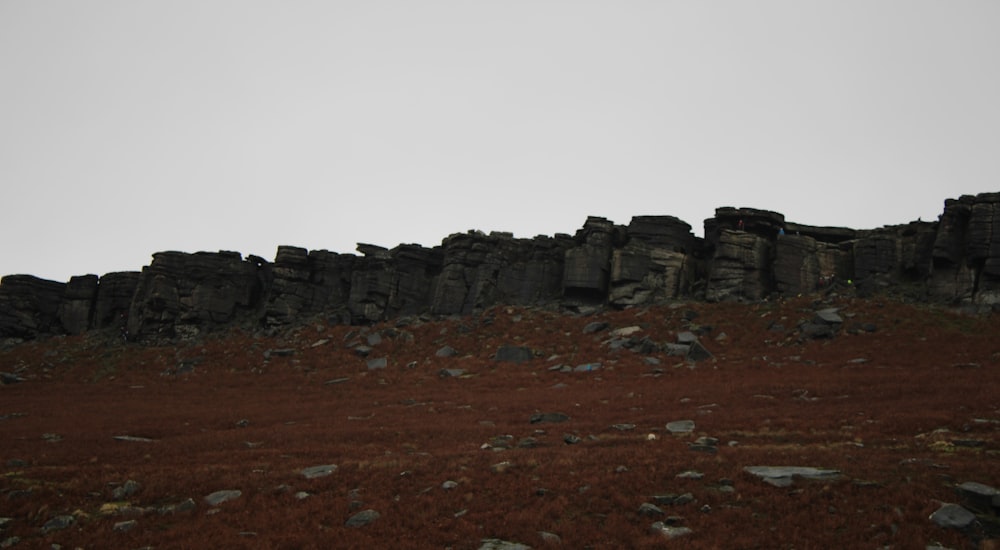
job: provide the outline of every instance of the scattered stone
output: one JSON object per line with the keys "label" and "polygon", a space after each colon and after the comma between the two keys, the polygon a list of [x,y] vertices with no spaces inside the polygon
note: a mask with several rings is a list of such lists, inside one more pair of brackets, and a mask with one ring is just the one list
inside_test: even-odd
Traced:
{"label": "scattered stone", "polygon": [[700,452],[717,453],[719,440],[713,437],[702,436],[692,443],[689,444],[689,449]]}
{"label": "scattered stone", "polygon": [[367,357],[373,350],[370,346],[358,345],[353,348],[354,353],[362,357]]}
{"label": "scattered stone", "polygon": [[5,517],[0,517],[0,530],[4,530],[7,526],[13,522],[13,518]]}
{"label": "scattered stone", "polygon": [[691,433],[695,428],[695,424],[693,420],[680,420],[670,422],[666,425],[666,429],[673,434],[682,434]]}
{"label": "scattered stone", "polygon": [[519,364],[533,359],[534,355],[533,351],[528,347],[520,346],[504,345],[499,347],[493,359],[502,362],[511,362]]}
{"label": "scattered stone", "polygon": [[442,483],[441,488],[445,490],[450,490],[454,489],[458,487],[458,483],[454,481],[450,480],[449,480]]}
{"label": "scattered stone", "polygon": [[689,470],[676,475],[675,477],[681,479],[686,479],[699,480],[704,478],[704,474],[700,472]]}
{"label": "scattered stone", "polygon": [[537,413],[532,415],[529,421],[531,424],[544,423],[559,423],[567,421],[570,417],[564,413],[557,412],[553,413]]}
{"label": "scattered stone", "polygon": [[461,369],[456,369],[452,368],[450,369],[446,368],[439,371],[439,377],[443,378],[460,377],[465,374],[465,370]]}
{"label": "scattered stone", "polygon": [[659,505],[684,505],[696,501],[692,493],[685,493],[680,495],[674,494],[657,495],[652,497],[654,502]]}
{"label": "scattered stone", "polygon": [[136,520],[129,520],[125,521],[117,522],[113,525],[113,532],[124,533],[131,531],[139,524]]}
{"label": "scattered stone", "polygon": [[0,548],[4,548],[4,549],[13,547],[20,543],[21,539],[15,535],[14,537],[10,537],[0,542]]}
{"label": "scattered stone", "polygon": [[976,482],[964,482],[956,487],[956,490],[965,505],[975,510],[985,513],[990,513],[992,508],[1000,508],[1000,491],[993,487]]}
{"label": "scattered stone", "polygon": [[625,423],[621,424],[615,424],[611,427],[619,431],[629,431],[635,429],[636,425]]}
{"label": "scattered stone", "polygon": [[61,515],[52,518],[45,523],[41,529],[43,534],[64,529],[70,526],[75,522],[75,518],[71,515]]}
{"label": "scattered stone", "polygon": [[116,500],[124,500],[134,495],[141,489],[141,485],[137,482],[130,479],[121,485],[115,488],[112,492],[112,497]]}
{"label": "scattered stone", "polygon": [[280,349],[267,349],[263,354],[266,361],[272,357],[289,357],[295,354],[295,349],[291,348],[284,348]]}
{"label": "scattered stone", "polygon": [[548,545],[555,545],[557,546],[562,544],[561,538],[556,534],[544,531],[539,531],[538,533],[542,540]]}
{"label": "scattered stone", "polygon": [[517,445],[518,448],[534,448],[538,447],[539,443],[537,439],[529,436],[530,437],[525,437],[520,440]]}
{"label": "scattered stone", "polygon": [[312,479],[329,476],[338,470],[338,466],[334,464],[328,464],[324,465],[320,465],[304,468],[299,473],[307,479]]}
{"label": "scattered stone", "polygon": [[128,442],[135,442],[146,443],[153,442],[156,440],[149,438],[136,436],[124,435],[120,435],[118,436],[113,436],[113,440]]}
{"label": "scattered stone", "polygon": [[501,540],[502,539],[481,539],[482,544],[478,550],[531,550],[531,547],[523,544]]}
{"label": "scattered stone", "polygon": [[690,331],[682,331],[677,334],[676,339],[676,343],[682,345],[689,345],[698,342],[698,336]]}
{"label": "scattered stone", "polygon": [[348,381],[351,379],[348,377],[339,377],[341,378],[337,378],[329,380],[324,383],[324,385],[334,385],[343,383]]}
{"label": "scattered stone", "polygon": [[587,324],[583,329],[583,334],[590,334],[600,332],[609,328],[609,323],[602,321],[596,321]]}
{"label": "scattered stone", "polygon": [[204,497],[204,501],[211,506],[217,506],[225,502],[236,499],[241,497],[243,491],[237,490],[221,490],[212,493]]}
{"label": "scattered stone", "polygon": [[596,362],[594,363],[590,363],[582,364],[577,366],[572,370],[575,372],[589,372],[601,369],[601,363]]}
{"label": "scattered stone", "polygon": [[843,323],[843,320],[838,313],[840,309],[836,308],[826,308],[816,312],[814,322],[830,324],[838,324]]}
{"label": "scattered stone", "polygon": [[928,518],[937,525],[944,528],[963,529],[972,524],[976,519],[975,515],[958,504],[945,503]]}
{"label": "scattered stone", "polygon": [[622,338],[630,336],[642,330],[642,328],[638,326],[630,326],[617,329],[611,331],[610,335],[615,338]]}
{"label": "scattered stone", "polygon": [[656,517],[665,515],[664,511],[656,505],[649,503],[644,503],[639,506],[638,513],[644,516]]}
{"label": "scattered stone", "polygon": [[42,433],[42,439],[48,442],[58,442],[62,440],[62,436],[58,434],[54,433]]}
{"label": "scattered stone", "polygon": [[311,494],[305,491],[299,491],[294,494],[294,497],[298,500],[303,500],[311,496]]}
{"label": "scattered stone", "polygon": [[368,345],[373,347],[378,345],[382,343],[382,336],[378,332],[374,332],[367,335],[366,340]]}
{"label": "scattered stone", "polygon": [[672,539],[688,535],[694,532],[690,528],[684,527],[676,527],[667,525],[661,521],[653,523],[651,528],[653,532],[659,533],[668,539]]}
{"label": "scattered stone", "polygon": [[491,465],[491,471],[495,473],[503,473],[512,468],[515,465],[509,461],[504,461],[499,463]]}
{"label": "scattered stone", "polygon": [[458,351],[451,347],[446,345],[436,351],[435,355],[440,358],[449,357],[453,357],[458,355]]}
{"label": "scattered stone", "polygon": [[379,358],[369,359],[367,362],[367,366],[368,370],[372,370],[385,369],[387,366],[387,357],[381,357]]}
{"label": "scattered stone", "polygon": [[571,445],[580,443],[582,440],[578,435],[568,433],[563,435],[563,441],[567,444]]}
{"label": "scattered stone", "polygon": [[816,468],[812,467],[783,467],[761,466],[749,466],[744,468],[744,472],[760,477],[765,482],[778,487],[787,487],[791,485],[794,477],[799,477],[816,480],[833,479],[841,476],[838,470]]}
{"label": "scattered stone", "polygon": [[689,361],[696,362],[703,361],[712,359],[714,356],[699,342],[693,342],[688,346],[688,350],[686,357]]}
{"label": "scattered stone", "polygon": [[249,420],[245,419],[241,419],[237,421],[236,420],[235,426],[243,428],[248,427],[250,423]]}
{"label": "scattered stone", "polygon": [[20,377],[15,374],[6,372],[0,372],[0,384],[8,385],[9,384],[14,384],[25,381]]}
{"label": "scattered stone", "polygon": [[366,509],[352,516],[345,522],[345,526],[352,527],[362,527],[370,524],[379,518],[380,514],[376,511],[372,509]]}
{"label": "scattered stone", "polygon": [[170,504],[163,506],[158,509],[158,513],[161,515],[165,515],[196,510],[197,506],[194,500],[189,498],[177,504]]}

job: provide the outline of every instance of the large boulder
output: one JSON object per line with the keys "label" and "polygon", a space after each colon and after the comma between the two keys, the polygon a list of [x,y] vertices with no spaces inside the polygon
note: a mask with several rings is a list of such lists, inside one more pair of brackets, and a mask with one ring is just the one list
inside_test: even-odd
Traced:
{"label": "large boulder", "polygon": [[671,299],[687,293],[693,277],[693,262],[687,254],[664,248],[655,248],[634,240],[624,247],[613,251],[610,289],[608,299],[611,304],[620,307],[636,305]]}

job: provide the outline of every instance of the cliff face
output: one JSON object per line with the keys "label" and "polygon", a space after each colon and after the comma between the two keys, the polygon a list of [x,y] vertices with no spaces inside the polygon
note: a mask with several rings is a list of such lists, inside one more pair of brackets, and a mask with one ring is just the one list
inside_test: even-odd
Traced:
{"label": "cliff face", "polygon": [[184,338],[227,325],[274,327],[319,317],[326,322],[362,324],[412,314],[469,314],[496,304],[629,307],[678,298],[714,301],[749,300],[813,292],[835,281],[851,281],[861,293],[897,289],[918,300],[985,306],[1000,304],[1000,192],[945,200],[944,211],[937,222],[917,222],[865,231],[790,223],[779,213],[756,209],[723,207],[705,222],[705,239],[694,237],[688,224],[671,216],[637,216],[626,227],[592,216],[577,233],[515,240],[510,234],[471,232],[450,235],[436,248],[402,244],[392,249],[359,243],[360,256],[281,246],[273,262],[235,252],[158,252],[142,271],[78,276],[63,284],[26,275],[10,275],[0,280],[0,338],[21,339],[117,327],[136,340]]}

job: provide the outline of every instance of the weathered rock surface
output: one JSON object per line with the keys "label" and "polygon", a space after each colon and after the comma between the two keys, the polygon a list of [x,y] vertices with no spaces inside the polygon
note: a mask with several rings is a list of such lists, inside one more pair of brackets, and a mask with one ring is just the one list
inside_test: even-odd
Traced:
{"label": "weathered rock surface", "polygon": [[471,231],[447,236],[437,248],[404,243],[392,249],[370,244],[358,244],[359,256],[281,245],[272,263],[256,256],[243,257],[237,252],[158,252],[142,271],[76,276],[64,284],[27,275],[9,275],[0,280],[0,338],[10,341],[104,329],[120,329],[128,339],[142,341],[190,338],[225,326],[278,327],[317,318],[330,323],[366,324],[390,318],[431,314],[471,314],[495,305],[560,305],[582,311],[597,305],[625,308],[680,298],[755,301],[777,294],[792,295],[852,287],[860,293],[899,292],[910,298],[987,308],[1000,305],[1000,192],[946,199],[940,219],[866,230],[787,223],[781,213],[749,208],[720,207],[704,224],[705,239],[694,237],[688,224],[671,216],[635,216],[626,227],[600,217],[589,217],[575,235],[561,234],[522,239],[508,233]]}

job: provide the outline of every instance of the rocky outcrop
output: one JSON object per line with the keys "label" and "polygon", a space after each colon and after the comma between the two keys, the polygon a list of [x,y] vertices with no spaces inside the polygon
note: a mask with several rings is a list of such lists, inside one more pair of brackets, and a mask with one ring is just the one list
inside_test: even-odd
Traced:
{"label": "rocky outcrop", "polygon": [[59,319],[59,310],[67,284],[45,280],[29,275],[10,275],[0,280],[0,336],[9,337],[28,338],[38,335],[56,334],[66,332]]}
{"label": "rocky outcrop", "polygon": [[722,229],[716,237],[715,251],[709,268],[706,298],[710,301],[745,300],[758,300],[764,298],[772,288],[772,260],[774,253],[774,241],[755,233]]}
{"label": "rocky outcrop", "polygon": [[635,216],[626,227],[600,217],[589,217],[575,235],[561,234],[520,239],[509,233],[472,231],[450,235],[436,248],[404,243],[392,249],[360,243],[355,255],[281,245],[273,262],[235,252],[158,252],[143,271],[75,276],[67,284],[13,274],[0,280],[0,338],[21,339],[99,329],[120,329],[130,338],[139,340],[183,338],[225,326],[278,327],[317,318],[324,322],[365,324],[400,316],[471,314],[497,304],[631,307],[679,298],[751,301],[838,288],[856,288],[858,292],[898,292],[909,298],[980,307],[1000,305],[1000,192],[946,200],[940,220],[861,230],[787,222],[781,213],[750,208],[721,207],[704,224],[704,239],[695,237],[688,224],[672,216]]}
{"label": "rocky outcrop", "polygon": [[601,301],[607,294],[610,277],[610,265],[613,249],[622,242],[620,230],[608,219],[597,217],[589,217],[581,230],[577,232],[575,239],[578,245],[566,251],[563,278],[563,295],[595,301]]}
{"label": "rocky outcrop", "polygon": [[238,252],[197,253],[161,252],[153,255],[152,264],[143,270],[130,307],[127,325],[129,335],[134,338],[193,336],[204,330],[252,318],[266,281],[262,279],[262,265],[252,259],[244,260]]}

